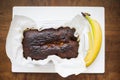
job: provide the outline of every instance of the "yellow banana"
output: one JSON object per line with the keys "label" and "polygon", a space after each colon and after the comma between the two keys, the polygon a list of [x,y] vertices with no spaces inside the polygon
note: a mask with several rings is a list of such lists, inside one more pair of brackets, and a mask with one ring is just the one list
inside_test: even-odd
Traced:
{"label": "yellow banana", "polygon": [[[85,58],[84,59],[86,63],[86,65],[87,67],[93,63],[93,62],[96,58],[98,54],[101,47],[102,39],[102,33],[101,28],[99,24],[96,20],[92,19],[88,13],[82,13],[85,18],[87,19],[91,26],[91,29],[92,33],[88,33],[89,41],[89,47],[90,47]],[[91,39],[92,37],[93,39]],[[92,41],[93,40],[93,44]]]}

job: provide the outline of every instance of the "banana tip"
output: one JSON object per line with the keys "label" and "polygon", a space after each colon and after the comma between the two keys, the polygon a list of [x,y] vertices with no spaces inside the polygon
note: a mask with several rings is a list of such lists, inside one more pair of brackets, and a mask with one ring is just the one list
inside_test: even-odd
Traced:
{"label": "banana tip", "polygon": [[88,13],[81,12],[81,14],[85,17],[86,16],[90,16],[90,14]]}

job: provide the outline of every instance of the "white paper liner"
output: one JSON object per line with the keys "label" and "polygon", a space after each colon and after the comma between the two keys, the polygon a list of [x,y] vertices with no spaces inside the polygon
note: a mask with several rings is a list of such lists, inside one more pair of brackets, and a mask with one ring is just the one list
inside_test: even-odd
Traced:
{"label": "white paper liner", "polygon": [[[65,23],[64,24],[54,24],[54,26],[53,26],[49,24],[48,23],[46,27],[46,25],[41,23],[41,25],[36,24],[33,20],[29,18],[24,16],[20,16],[16,15],[12,21],[11,24],[7,38],[6,43],[6,50],[7,54],[10,59],[12,64],[25,66],[32,67],[36,65],[44,65],[51,61],[52,61],[55,66],[55,71],[63,77],[66,77],[70,75],[74,74],[76,75],[81,73],[85,71],[86,69],[84,58],[85,55],[89,47],[88,47],[89,45],[84,43],[88,43],[86,39],[88,38],[85,36],[89,30],[89,24],[85,19],[85,18],[79,15],[75,16],[72,20]],[[23,50],[22,46],[23,32],[26,28],[32,28],[40,30],[48,28],[50,28],[52,26],[52,28],[57,28],[61,26],[68,26],[71,28],[75,28],[76,30],[75,34],[74,35],[79,37],[78,40],[80,40],[79,45],[78,53],[79,53],[77,58],[65,59],[63,59],[57,56],[53,55],[48,56],[46,59],[42,60],[32,60],[29,56],[26,60],[23,56]],[[59,26],[57,25],[61,25]]]}

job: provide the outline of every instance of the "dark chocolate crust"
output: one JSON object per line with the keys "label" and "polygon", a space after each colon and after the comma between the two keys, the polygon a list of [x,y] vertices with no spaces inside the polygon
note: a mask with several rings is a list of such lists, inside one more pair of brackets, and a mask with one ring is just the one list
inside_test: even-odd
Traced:
{"label": "dark chocolate crust", "polygon": [[23,46],[23,54],[26,59],[28,56],[32,58],[32,59],[39,60],[41,59],[42,60],[46,58],[50,55],[56,55],[62,58],[68,58],[68,59],[77,57],[78,53],[78,49],[79,45],[76,37],[74,37],[75,28],[71,29],[68,27],[61,27],[57,29],[49,28],[50,29],[46,29],[39,31],[35,29],[33,29],[25,30],[23,34],[24,37],[22,42]]}

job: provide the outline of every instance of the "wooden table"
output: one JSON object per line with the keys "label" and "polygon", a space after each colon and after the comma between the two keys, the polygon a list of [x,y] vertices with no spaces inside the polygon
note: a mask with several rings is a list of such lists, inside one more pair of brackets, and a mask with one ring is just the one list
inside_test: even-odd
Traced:
{"label": "wooden table", "polygon": [[[120,80],[120,0],[100,0],[102,1],[94,0],[63,0],[63,3],[62,0],[0,0],[0,80],[66,80],[64,79],[69,80]],[[63,78],[61,77],[57,74],[56,73],[52,74],[46,73],[34,74],[16,73],[12,73],[11,70],[11,65],[10,61],[6,55],[5,46],[6,37],[8,32],[12,17],[12,7],[14,6],[101,6],[105,7],[105,46],[106,44],[105,51],[105,73],[103,74],[82,74],[75,76],[73,75],[66,78]]]}

